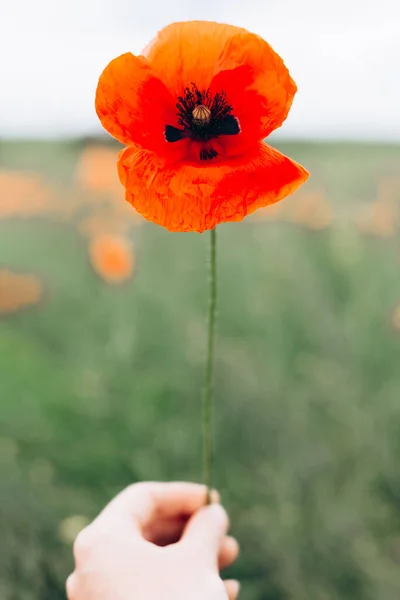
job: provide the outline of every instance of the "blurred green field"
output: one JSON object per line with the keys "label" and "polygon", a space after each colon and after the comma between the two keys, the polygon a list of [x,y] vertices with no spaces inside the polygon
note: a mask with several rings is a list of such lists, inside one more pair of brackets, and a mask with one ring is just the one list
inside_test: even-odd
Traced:
{"label": "blurred green field", "polygon": [[[217,431],[216,484],[232,516],[233,532],[241,540],[242,556],[231,573],[242,580],[242,597],[249,600],[395,600],[400,588],[400,311],[395,312],[400,303],[400,145],[278,143],[277,147],[309,168],[311,176],[304,190],[285,202],[273,219],[266,213],[243,222],[218,227],[218,316],[215,383]],[[109,191],[88,191],[76,175],[80,155],[94,142],[0,142],[0,267],[19,273],[34,273],[41,281],[45,292],[39,304],[0,316],[0,535],[3,550],[0,565],[0,600],[56,600],[65,598],[63,584],[72,567],[71,541],[77,526],[94,517],[107,500],[128,483],[143,479],[199,479],[201,472],[201,392],[205,351],[205,318],[207,302],[207,234],[171,234],[151,224],[133,223],[124,234],[133,246],[135,266],[132,278],[122,285],[110,285],[95,273],[88,254],[88,241],[78,225],[93,212],[101,212]],[[19,174],[41,178],[52,198],[36,215],[16,209],[11,199]],[[333,214],[319,226],[284,212],[313,194],[321,194]],[[359,220],[371,206],[376,206],[367,232]]]}

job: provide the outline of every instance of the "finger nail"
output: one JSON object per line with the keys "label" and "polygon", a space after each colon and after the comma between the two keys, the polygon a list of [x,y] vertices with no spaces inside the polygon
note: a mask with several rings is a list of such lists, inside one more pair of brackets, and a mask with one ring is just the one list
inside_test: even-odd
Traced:
{"label": "finger nail", "polygon": [[226,512],[222,505],[218,503],[214,503],[205,508],[210,512],[208,513],[219,517],[223,515],[225,516]]}
{"label": "finger nail", "polygon": [[239,594],[240,590],[240,582],[238,580],[234,580],[233,582],[235,587],[236,587],[236,590],[235,595],[237,596]]}
{"label": "finger nail", "polygon": [[228,528],[228,517],[226,512],[222,505],[218,503],[214,503],[203,508],[208,516],[206,518],[210,521],[214,522],[214,524],[219,526]]}
{"label": "finger nail", "polygon": [[214,503],[220,503],[221,497],[220,493],[216,490],[214,488],[211,492],[211,502]]}
{"label": "finger nail", "polygon": [[240,582],[237,580],[232,580],[230,584],[232,595],[232,597],[236,598],[238,595],[240,591]]}

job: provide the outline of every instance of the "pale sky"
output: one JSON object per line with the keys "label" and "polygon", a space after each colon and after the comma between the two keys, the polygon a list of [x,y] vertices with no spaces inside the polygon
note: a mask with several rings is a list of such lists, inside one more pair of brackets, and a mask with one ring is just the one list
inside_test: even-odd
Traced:
{"label": "pale sky", "polygon": [[279,132],[280,137],[374,139],[400,141],[400,0],[106,0],[0,0],[0,138],[15,137],[44,137],[90,135],[102,132],[92,105],[98,76],[109,61],[118,55],[128,51],[138,54],[159,29],[171,22],[194,19],[214,20],[239,25],[263,36],[283,58],[299,88],[291,113]]}

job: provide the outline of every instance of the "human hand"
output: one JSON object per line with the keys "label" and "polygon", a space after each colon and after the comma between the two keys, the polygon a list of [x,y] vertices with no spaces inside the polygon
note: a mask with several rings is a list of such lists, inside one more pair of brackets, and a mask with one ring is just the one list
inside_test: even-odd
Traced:
{"label": "human hand", "polygon": [[213,504],[205,507],[206,487],[190,483],[166,483],[145,482],[131,485],[113,499],[94,521],[79,534],[74,544],[75,570],[67,581],[67,595],[70,600],[236,600],[240,585],[234,580],[222,581],[219,570],[229,566],[238,556],[238,545],[235,539],[226,535],[229,525],[227,514],[217,502],[219,496],[213,492]]}

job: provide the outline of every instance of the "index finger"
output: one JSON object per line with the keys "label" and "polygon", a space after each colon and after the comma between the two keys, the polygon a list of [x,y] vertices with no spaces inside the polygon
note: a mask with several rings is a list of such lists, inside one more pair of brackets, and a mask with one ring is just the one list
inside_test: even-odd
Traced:
{"label": "index finger", "polygon": [[[102,521],[111,519],[124,520],[140,533],[147,526],[157,519],[168,519],[184,515],[189,516],[206,504],[207,489],[204,485],[186,482],[142,482],[131,485],[115,497],[101,512],[97,520]],[[214,493],[214,499],[218,500],[217,494]]]}

